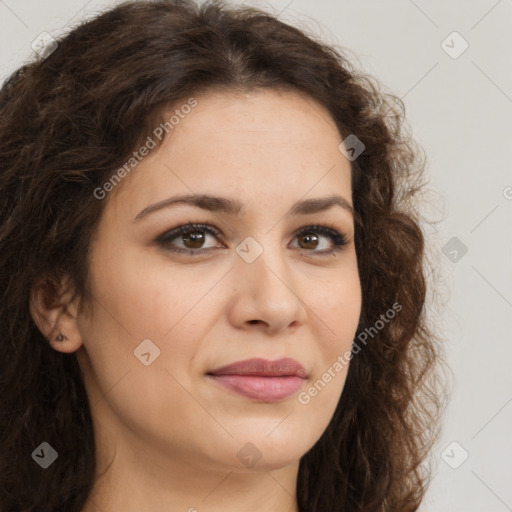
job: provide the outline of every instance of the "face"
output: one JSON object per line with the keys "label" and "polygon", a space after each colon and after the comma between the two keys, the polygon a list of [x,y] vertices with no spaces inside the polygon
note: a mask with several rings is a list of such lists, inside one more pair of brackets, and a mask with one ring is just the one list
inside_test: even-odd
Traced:
{"label": "face", "polygon": [[[107,196],[104,212],[91,247],[89,283],[93,298],[90,309],[77,315],[81,344],[78,353],[96,427],[108,431],[119,452],[134,458],[140,453],[208,469],[265,470],[292,465],[314,445],[329,424],[343,389],[348,366],[335,363],[350,349],[360,316],[361,292],[354,241],[350,164],[338,148],[342,139],[327,111],[314,101],[296,93],[261,91],[243,95],[212,93],[197,97],[197,105],[175,125],[160,147],[150,152]],[[173,202],[173,198],[191,195],[216,197],[193,202]],[[335,196],[339,202],[324,204],[317,201]],[[231,364],[250,361],[235,368],[217,371]]]}

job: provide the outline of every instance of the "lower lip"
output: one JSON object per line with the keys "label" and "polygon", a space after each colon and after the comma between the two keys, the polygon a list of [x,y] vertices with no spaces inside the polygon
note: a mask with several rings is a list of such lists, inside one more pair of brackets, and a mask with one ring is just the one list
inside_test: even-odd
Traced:
{"label": "lower lip", "polygon": [[302,377],[294,376],[270,377],[250,375],[208,375],[210,377],[223,386],[249,398],[255,399],[266,402],[273,402],[287,398],[295,394],[302,386],[305,381]]}

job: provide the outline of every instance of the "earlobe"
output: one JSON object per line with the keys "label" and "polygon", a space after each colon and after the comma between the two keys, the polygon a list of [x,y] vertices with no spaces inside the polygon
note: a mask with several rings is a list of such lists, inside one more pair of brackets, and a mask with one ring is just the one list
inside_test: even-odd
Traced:
{"label": "earlobe", "polygon": [[72,353],[80,348],[82,341],[77,322],[77,315],[76,298],[70,289],[70,279],[64,279],[59,285],[47,278],[43,278],[33,285],[30,296],[29,310],[35,324],[51,346],[56,350],[65,353]]}

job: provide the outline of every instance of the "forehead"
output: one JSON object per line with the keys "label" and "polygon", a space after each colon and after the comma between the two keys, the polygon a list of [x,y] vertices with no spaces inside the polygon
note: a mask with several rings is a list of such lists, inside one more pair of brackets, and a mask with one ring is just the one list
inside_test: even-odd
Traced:
{"label": "forehead", "polygon": [[[249,93],[213,93],[196,96],[197,105],[179,116],[179,123],[175,125],[159,147],[145,157],[122,183],[124,200],[135,208],[143,209],[146,203],[155,202],[174,194],[206,193],[235,197],[245,203],[258,198],[260,206],[277,201],[295,202],[309,193],[313,197],[335,192],[344,194],[347,200],[351,199],[350,163],[338,149],[342,138],[328,110],[314,100],[300,93],[269,90],[260,90]],[[168,117],[179,109],[179,104],[170,111]]]}
{"label": "forehead", "polygon": [[246,144],[246,148],[259,144],[260,155],[265,153],[265,148],[261,143],[294,145],[304,144],[311,149],[323,142],[327,144],[340,137],[334,121],[327,109],[313,99],[296,91],[261,90],[244,93],[208,93],[197,98],[197,105],[172,133],[175,147],[181,138],[191,134],[196,137],[201,137],[203,143],[209,140],[221,143],[235,145],[238,141]]}

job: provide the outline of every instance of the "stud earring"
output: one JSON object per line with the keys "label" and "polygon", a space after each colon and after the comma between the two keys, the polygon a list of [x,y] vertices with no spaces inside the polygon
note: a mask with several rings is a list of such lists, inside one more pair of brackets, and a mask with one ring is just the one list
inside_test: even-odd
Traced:
{"label": "stud earring", "polygon": [[66,338],[61,334],[63,333],[59,333],[55,338],[56,341],[62,341]]}

